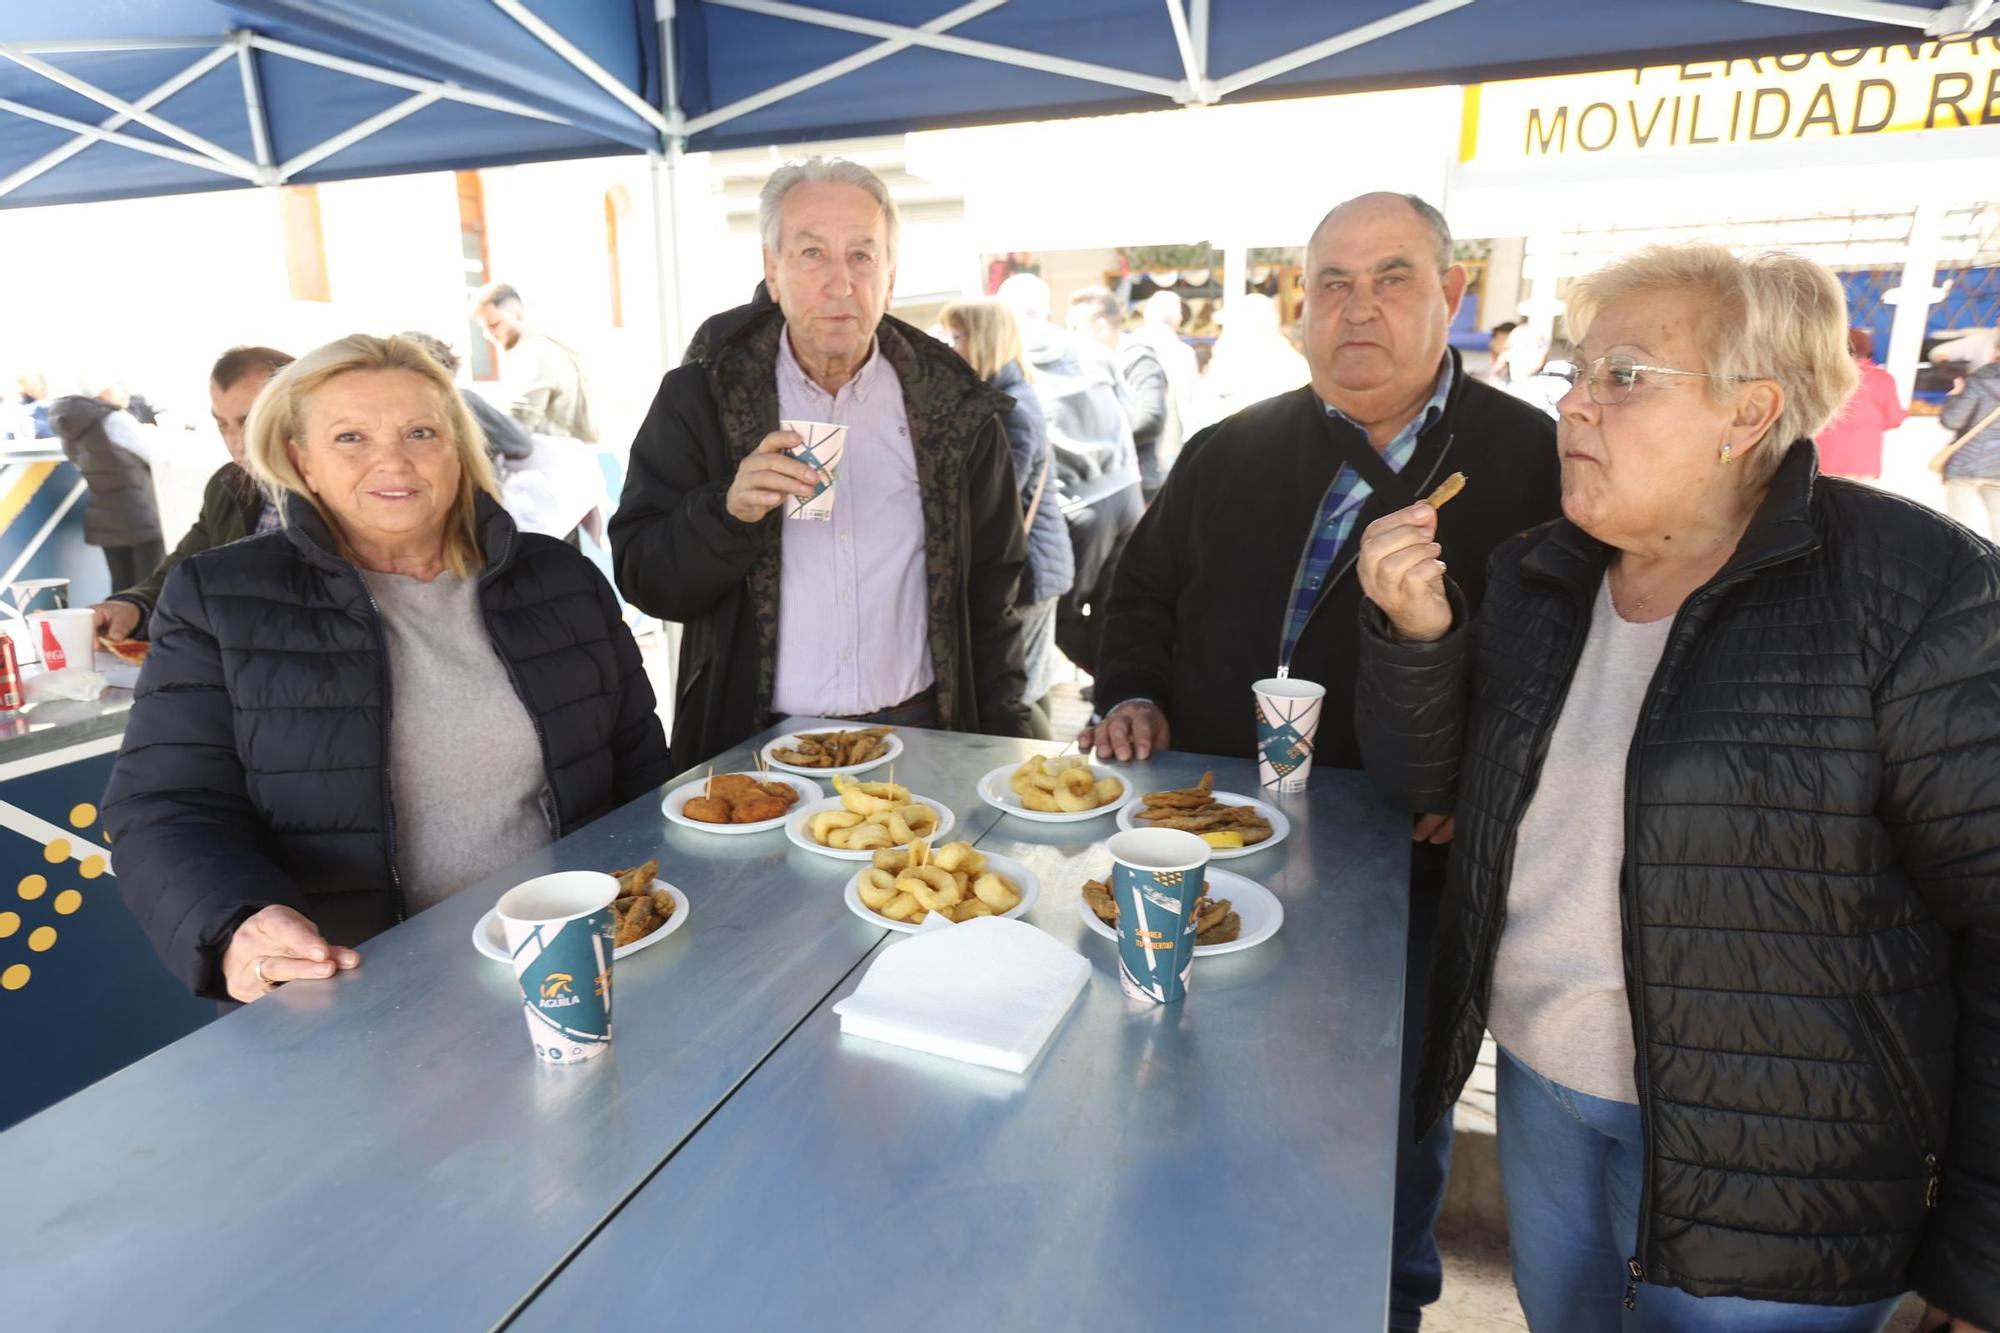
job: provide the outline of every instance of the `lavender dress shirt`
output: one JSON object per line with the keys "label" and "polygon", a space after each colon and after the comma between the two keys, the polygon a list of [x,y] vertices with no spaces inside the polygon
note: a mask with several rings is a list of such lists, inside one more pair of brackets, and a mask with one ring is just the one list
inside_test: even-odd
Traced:
{"label": "lavender dress shirt", "polygon": [[935,683],[930,654],[924,524],[915,459],[899,377],[876,346],[856,376],[832,396],[810,379],[795,358],[788,334],[780,338],[776,374],[781,419],[843,423],[848,429],[831,522],[784,519],[773,707],[779,713],[818,716],[864,715],[900,704]]}

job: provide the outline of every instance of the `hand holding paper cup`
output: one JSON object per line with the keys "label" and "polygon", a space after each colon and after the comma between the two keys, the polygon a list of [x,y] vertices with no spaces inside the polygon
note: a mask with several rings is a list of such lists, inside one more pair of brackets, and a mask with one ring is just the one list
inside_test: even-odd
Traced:
{"label": "hand holding paper cup", "polygon": [[1184,999],[1194,959],[1196,919],[1193,907],[1203,892],[1210,849],[1203,839],[1189,832],[1166,829],[1142,829],[1116,833],[1107,844],[1113,858],[1112,889],[1119,911],[1119,950],[1121,983],[1127,995],[1161,1004]]}
{"label": "hand holding paper cup", "polygon": [[832,517],[839,465],[844,452],[847,427],[839,424],[797,420],[780,421],[781,428],[796,433],[804,443],[792,451],[793,457],[815,469],[819,476],[819,484],[813,495],[806,497],[788,497],[785,502],[785,518],[815,521],[830,521]]}
{"label": "hand holding paper cup", "polygon": [[1299,679],[1273,678],[1257,681],[1253,686],[1260,782],[1263,787],[1291,793],[1305,789],[1312,761],[1314,740],[1326,693],[1324,686]]}
{"label": "hand holding paper cup", "polygon": [[538,1059],[551,1064],[579,1063],[601,1054],[610,1045],[615,914],[611,906],[619,890],[616,878],[599,872],[561,872],[526,881],[501,896],[497,909],[520,986],[527,1025]]}

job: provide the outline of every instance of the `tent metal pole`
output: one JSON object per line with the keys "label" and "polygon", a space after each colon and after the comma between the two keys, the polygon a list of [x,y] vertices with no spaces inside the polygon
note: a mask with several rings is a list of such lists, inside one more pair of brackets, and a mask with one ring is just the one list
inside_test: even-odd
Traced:
{"label": "tent metal pole", "polygon": [[1433,19],[1471,4],[1475,0],[1429,0],[1398,12],[1215,81],[1211,90],[1219,98],[1318,61]]}
{"label": "tent metal pole", "polygon": [[[685,124],[684,131],[688,137],[844,76],[909,48],[913,43],[904,37],[884,41],[819,69],[784,82],[697,117]],[[970,3],[919,25],[919,31],[943,32],[1004,5],[1010,0],[974,0]]]}
{"label": "tent metal pole", "polygon": [[993,43],[979,41],[788,3],[783,0],[706,0],[711,7],[734,9],[869,36],[906,39],[913,45],[1124,88],[1178,101],[1185,91],[1179,82],[1096,64],[1040,54]]}
{"label": "tent metal pole", "polygon": [[256,168],[242,157],[147,110],[139,107],[7,43],[0,43],[0,56],[71,92],[125,115],[131,120],[179,142],[230,169],[232,173],[256,179]]}
{"label": "tent metal pole", "polygon": [[440,100],[441,94],[437,89],[418,93],[288,159],[277,168],[279,181],[287,181],[305,169],[358,143],[392,124],[402,120]]}
{"label": "tent metal pole", "polygon": [[245,162],[240,169],[203,155],[139,139],[10,100],[0,99],[0,112],[6,112],[66,130],[95,142],[106,142],[214,172],[254,182],[257,178],[256,168]]}
{"label": "tent metal pole", "polygon": [[[685,141],[681,132],[663,135],[662,151],[649,154],[655,259],[656,315],[658,327],[660,364],[663,372],[677,364],[682,344],[680,309],[681,278],[680,253],[679,167]],[[678,129],[682,118],[679,96],[678,60],[674,34],[675,0],[658,0],[658,38],[662,71],[663,118]]]}
{"label": "tent metal pole", "polygon": [[663,135],[669,133],[669,127],[665,117],[623,82],[604,68],[518,0],[489,0],[493,5],[525,29],[546,47]]}
{"label": "tent metal pole", "polygon": [[213,37],[173,37],[169,38],[104,38],[39,40],[15,43],[16,49],[32,54],[66,54],[141,51],[158,51],[180,49],[208,49],[216,43]]}
{"label": "tent metal pole", "polygon": [[257,163],[262,169],[273,166],[271,147],[255,62],[255,52],[249,43],[247,32],[232,33],[243,91],[246,115],[251,131]]}
{"label": "tent metal pole", "polygon": [[247,39],[250,46],[259,51],[414,92],[436,91],[443,99],[549,123],[568,124],[563,118],[519,102],[445,83],[404,74],[252,33]]}
{"label": "tent metal pole", "polygon": [[1210,45],[1209,0],[1188,0],[1188,19],[1191,32],[1191,40],[1194,47],[1201,76],[1205,81],[1208,77]]}
{"label": "tent metal pole", "polygon": [[1992,0],[1974,0],[1946,5],[1941,8],[1907,3],[1886,3],[1881,0],[1747,0],[1748,3],[1833,17],[1919,28],[1934,36],[1946,36],[1981,31],[1994,21]]}
{"label": "tent metal pole", "polygon": [[1165,0],[1166,9],[1186,75],[1187,89],[1185,100],[1192,103],[1205,103],[1210,101],[1200,59],[1193,40],[1187,16],[1182,7],[1182,0]]}
{"label": "tent metal pole", "polygon": [[[231,56],[231,48],[226,45],[215,48],[172,78],[135,100],[134,106],[149,108],[166,100],[198,80],[226,61]],[[97,140],[80,135],[0,180],[0,198],[86,149]],[[96,129],[117,130],[131,119],[122,113],[117,113],[100,122]]]}

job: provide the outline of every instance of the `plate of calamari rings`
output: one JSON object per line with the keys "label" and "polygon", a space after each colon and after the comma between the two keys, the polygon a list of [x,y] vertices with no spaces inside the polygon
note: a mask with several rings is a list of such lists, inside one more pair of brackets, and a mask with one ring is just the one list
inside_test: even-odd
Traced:
{"label": "plate of calamari rings", "polygon": [[799,733],[777,737],[762,748],[763,761],[776,769],[809,776],[851,775],[870,770],[894,760],[904,750],[904,744],[891,727],[875,726],[855,730]]}
{"label": "plate of calamari rings", "polygon": [[1132,788],[1123,780],[1091,765],[1083,756],[1051,757],[1036,755],[1017,765],[1004,765],[989,772],[977,783],[977,792],[984,802],[1011,815],[1044,823],[1072,823],[1112,813],[1135,798]]}
{"label": "plate of calamari rings", "polygon": [[835,796],[805,804],[794,811],[785,825],[788,839],[808,851],[846,860],[869,860],[879,850],[907,847],[920,840],[934,840],[949,832],[956,821],[951,811],[933,797],[915,796],[906,787],[890,782],[861,782],[845,775],[834,775]]}
{"label": "plate of calamari rings", "polygon": [[817,801],[825,795],[817,782],[787,774],[725,773],[687,783],[671,791],[662,801],[662,812],[671,823],[705,832],[730,835],[759,833],[781,827],[799,801]]}
{"label": "plate of calamari rings", "polygon": [[[608,872],[619,882],[614,904],[614,960],[620,960],[675,933],[687,919],[690,904],[683,890],[657,877],[660,862],[655,858],[639,865]],[[476,949],[487,958],[503,963],[512,961],[496,904],[475,925],[472,936]]]}
{"label": "plate of calamari rings", "polygon": [[[1246,950],[1264,942],[1279,931],[1284,917],[1282,902],[1264,886],[1231,872],[1210,868],[1205,871],[1204,892],[1195,905],[1197,925],[1195,957],[1202,957]],[[1077,898],[1078,913],[1093,932],[1116,942],[1119,910],[1108,881],[1086,880]]]}
{"label": "plate of calamari rings", "polygon": [[1213,790],[1213,773],[1206,773],[1194,787],[1147,793],[1119,810],[1118,822],[1120,829],[1169,828],[1193,832],[1209,844],[1211,860],[1225,860],[1251,855],[1276,845],[1289,835],[1289,820],[1278,808],[1249,796]]}
{"label": "plate of calamari rings", "polygon": [[1039,880],[1027,866],[1013,859],[979,851],[967,842],[946,843],[935,848],[921,840],[906,849],[883,849],[872,854],[870,866],[857,872],[847,883],[843,897],[850,910],[870,925],[913,933],[934,917],[954,924],[985,916],[1013,918],[1024,914],[1039,898]]}

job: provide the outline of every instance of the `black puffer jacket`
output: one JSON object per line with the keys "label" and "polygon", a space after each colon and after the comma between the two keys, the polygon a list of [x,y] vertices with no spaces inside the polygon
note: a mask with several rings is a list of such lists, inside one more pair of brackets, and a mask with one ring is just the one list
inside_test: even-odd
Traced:
{"label": "black puffer jacket", "polygon": [[[1641,710],[1625,776],[1624,955],[1646,1147],[1638,1252],[1645,1279],[1696,1293],[1828,1304],[1864,1303],[1916,1287],[1928,1298],[1983,1327],[2000,1327],[2000,551],[1923,508],[1861,484],[1816,479],[1810,443],[1793,447],[1731,562],[1681,608]],[[1419,1126],[1434,1124],[1465,1082],[1479,1046],[1518,829],[1575,668],[1610,551],[1564,520],[1500,549],[1476,620],[1433,645],[1392,642],[1378,610],[1366,608],[1357,722],[1369,769],[1392,795],[1417,810],[1456,809],[1458,821],[1433,973],[1432,1018],[1418,1094]]]}
{"label": "black puffer jacket", "polygon": [[[405,912],[395,873],[395,823],[388,774],[391,690],[379,616],[362,578],[334,549],[325,524],[311,506],[291,497],[287,529],[194,555],[173,572],[152,615],[150,652],[105,801],[122,893],[169,968],[197,994],[223,995],[216,965],[238,922],[264,905],[287,904],[315,922],[329,941],[351,946],[397,923]],[[586,559],[554,538],[521,534],[500,506],[481,496],[479,512],[488,564],[479,581],[485,623],[542,740],[554,833],[559,837],[663,783],[672,771],[651,688],[609,585]]]}

